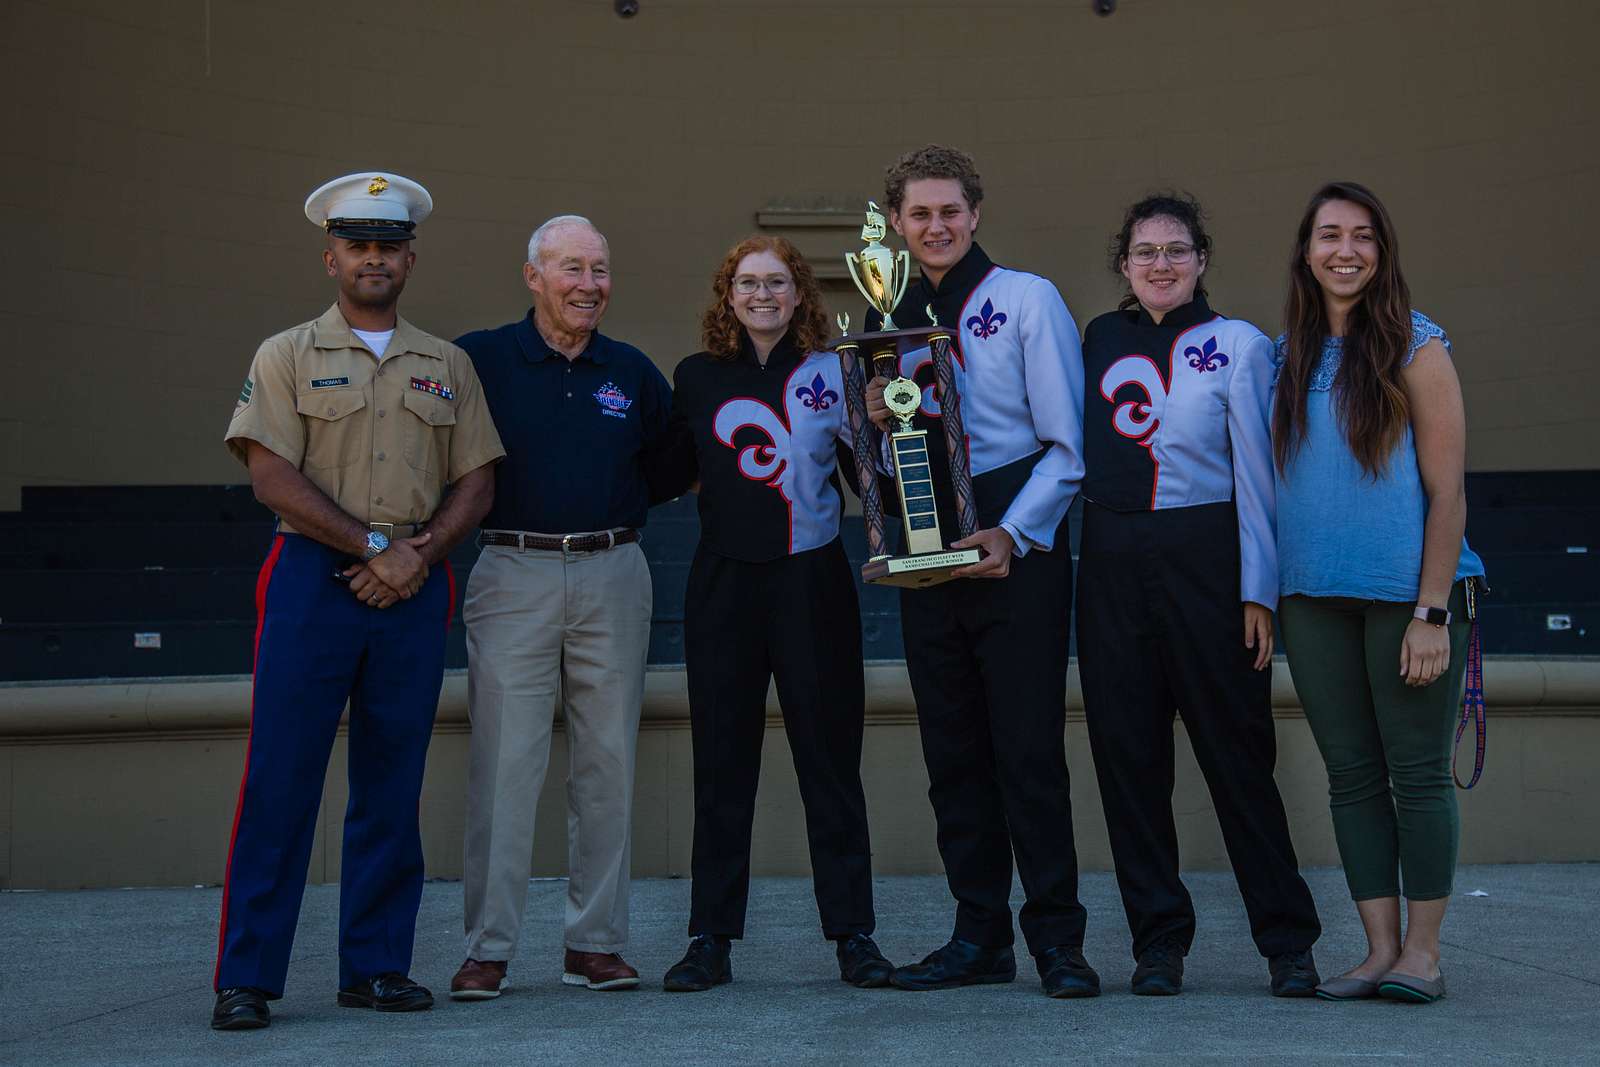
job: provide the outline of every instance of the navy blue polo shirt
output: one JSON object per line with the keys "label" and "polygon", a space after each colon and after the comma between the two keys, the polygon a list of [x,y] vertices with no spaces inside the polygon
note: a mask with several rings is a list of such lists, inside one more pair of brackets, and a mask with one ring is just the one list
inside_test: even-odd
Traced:
{"label": "navy blue polo shirt", "polygon": [[468,333],[456,340],[475,364],[491,414],[508,455],[495,468],[495,502],[482,523],[483,528],[561,534],[644,525],[649,505],[662,496],[652,493],[646,459],[661,443],[670,416],[671,388],[658,368],[638,349],[595,332],[583,353],[571,361],[548,345],[535,327],[532,310],[521,320],[496,328]]}

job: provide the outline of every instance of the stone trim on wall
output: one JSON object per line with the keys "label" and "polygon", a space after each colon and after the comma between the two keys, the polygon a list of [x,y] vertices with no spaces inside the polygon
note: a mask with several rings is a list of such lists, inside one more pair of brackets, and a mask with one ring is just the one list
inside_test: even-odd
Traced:
{"label": "stone trim on wall", "polygon": [[[226,676],[0,684],[0,744],[25,739],[26,743],[139,733],[229,734],[249,728],[251,685],[249,676]],[[1485,686],[1490,714],[1600,715],[1600,660],[1584,658],[1558,659],[1507,656],[1486,659]],[[866,669],[868,723],[880,724],[915,721],[915,707],[903,662],[870,662]],[[665,666],[647,670],[643,716],[643,728],[684,726],[689,713],[683,667]],[[435,727],[443,732],[467,728],[466,671],[447,671]],[[1301,718],[1302,712],[1285,662],[1278,656],[1273,677],[1273,705],[1276,718]],[[1068,722],[1081,722],[1084,715],[1076,663],[1068,671]],[[780,717],[775,694],[769,694],[768,715],[775,723]]]}

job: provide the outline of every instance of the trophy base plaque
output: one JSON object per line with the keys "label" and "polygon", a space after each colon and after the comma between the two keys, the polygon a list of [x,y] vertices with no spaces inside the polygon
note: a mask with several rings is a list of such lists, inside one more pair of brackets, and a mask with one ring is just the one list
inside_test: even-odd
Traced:
{"label": "trophy base plaque", "polygon": [[954,578],[954,571],[978,563],[981,557],[980,551],[974,548],[883,557],[869,561],[862,566],[862,577],[865,582],[911,588],[923,588],[943,583]]}

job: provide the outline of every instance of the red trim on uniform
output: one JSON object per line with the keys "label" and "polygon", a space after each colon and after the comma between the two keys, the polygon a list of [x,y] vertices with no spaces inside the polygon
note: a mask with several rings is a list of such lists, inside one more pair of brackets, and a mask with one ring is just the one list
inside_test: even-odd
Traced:
{"label": "red trim on uniform", "polygon": [[448,585],[448,597],[445,630],[449,630],[453,621],[457,591],[457,582],[450,562],[447,558],[443,563]]}
{"label": "red trim on uniform", "polygon": [[278,533],[258,575],[254,600],[257,617],[252,656],[252,692],[251,723],[235,814],[231,830],[223,886],[217,958],[213,978],[214,990],[219,979],[228,918],[231,866],[248,778],[254,719],[254,678],[259,652],[259,646],[264,626],[266,597],[271,578],[284,543],[284,535]]}
{"label": "red trim on uniform", "polygon": [[[1174,339],[1169,350],[1167,370],[1163,384],[1168,401],[1170,401],[1172,386],[1175,379],[1174,359],[1179,342],[1189,331],[1181,331]],[[1160,463],[1153,453],[1154,429],[1144,445],[1154,466],[1150,504],[1150,511],[1157,510],[1156,505],[1160,474]],[[1160,366],[1155,366],[1156,372],[1160,377]]]}

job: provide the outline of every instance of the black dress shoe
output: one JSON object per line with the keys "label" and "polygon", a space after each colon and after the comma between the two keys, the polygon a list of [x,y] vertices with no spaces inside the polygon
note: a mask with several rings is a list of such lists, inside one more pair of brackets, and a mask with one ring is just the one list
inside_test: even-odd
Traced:
{"label": "black dress shoe", "polygon": [[900,989],[920,991],[950,988],[975,984],[999,984],[1013,981],[1016,974],[1015,956],[1011,947],[985,947],[955,938],[919,962],[895,969],[889,977],[890,984]]}
{"label": "black dress shoe", "polygon": [[859,932],[837,940],[837,953],[841,980],[859,988],[879,988],[887,986],[894,967],[883,955],[871,937]]}
{"label": "black dress shoe", "polygon": [[1131,992],[1136,995],[1147,996],[1175,996],[1182,992],[1184,965],[1184,949],[1178,942],[1168,939],[1161,939],[1149,946],[1140,955],[1130,983]]}
{"label": "black dress shoe", "polygon": [[731,964],[731,941],[727,936],[706,934],[693,937],[683,958],[666,972],[663,979],[663,990],[671,992],[685,992],[706,991],[717,985],[729,983],[732,979]]}
{"label": "black dress shoe", "polygon": [[267,1003],[268,996],[259,989],[251,987],[231,987],[218,990],[210,1024],[211,1028],[217,1030],[247,1030],[267,1027],[270,1022],[270,1014]]}
{"label": "black dress shoe", "polygon": [[1097,997],[1101,992],[1099,976],[1086,961],[1080,948],[1068,946],[1056,946],[1037,954],[1036,961],[1044,993],[1051,998],[1076,998]]}
{"label": "black dress shoe", "polygon": [[1270,986],[1272,995],[1278,997],[1311,997],[1316,995],[1316,989],[1321,980],[1314,961],[1312,951],[1308,949],[1277,954],[1269,958]]}
{"label": "black dress shoe", "polygon": [[343,1007],[368,1008],[383,1012],[404,1012],[426,1010],[433,1006],[433,997],[429,990],[398,972],[388,972],[338,991],[337,1004]]}

